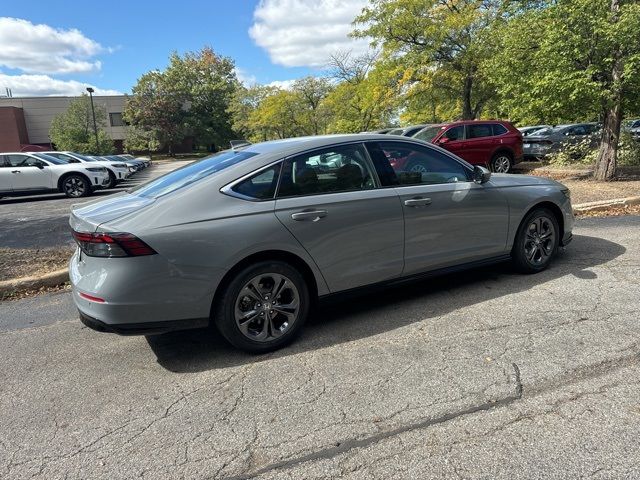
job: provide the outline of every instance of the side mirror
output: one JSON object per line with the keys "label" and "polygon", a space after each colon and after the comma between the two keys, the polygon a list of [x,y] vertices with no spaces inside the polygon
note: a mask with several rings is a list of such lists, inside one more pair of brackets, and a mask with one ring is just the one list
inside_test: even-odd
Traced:
{"label": "side mirror", "polygon": [[473,169],[473,181],[478,184],[482,184],[486,183],[490,180],[491,176],[491,172],[487,168],[477,165]]}

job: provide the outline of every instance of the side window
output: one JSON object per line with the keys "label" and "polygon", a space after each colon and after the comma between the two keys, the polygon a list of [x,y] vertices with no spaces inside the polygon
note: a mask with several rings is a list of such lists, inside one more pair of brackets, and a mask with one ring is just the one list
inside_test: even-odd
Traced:
{"label": "side window", "polygon": [[568,130],[567,134],[571,136],[580,135],[586,135],[587,133],[586,128],[583,126],[575,126],[577,127],[573,127]]}
{"label": "side window", "polygon": [[[492,124],[493,135],[496,136],[502,135],[506,133],[508,133],[508,129],[502,125],[500,124]],[[532,130],[529,134],[533,133],[533,131]]]}
{"label": "side window", "polygon": [[6,160],[4,155],[0,155],[0,168],[4,167],[8,167],[10,166]]}
{"label": "side window", "polygon": [[452,128],[451,128],[445,132],[444,137],[448,138],[450,141],[463,140],[464,138],[464,126],[457,126]]}
{"label": "side window", "polygon": [[465,182],[470,181],[470,172],[460,163],[446,155],[434,149],[408,143],[392,142],[377,142],[366,145],[383,186],[402,185],[435,184]]}
{"label": "side window", "polygon": [[374,188],[373,178],[362,145],[349,145],[320,150],[287,159],[283,162],[280,185],[277,193],[278,198],[285,197],[363,190]]}
{"label": "side window", "polygon": [[490,124],[472,124],[467,126],[467,139],[479,138],[488,137],[492,136],[492,128]]}
{"label": "side window", "polygon": [[39,163],[40,163],[38,159],[24,155],[6,155],[8,162],[11,167],[17,167],[34,166]]}
{"label": "side window", "polygon": [[280,173],[281,163],[278,163],[270,168],[266,169],[239,183],[232,187],[233,191],[243,196],[258,200],[262,200],[273,199],[275,192],[279,175]]}

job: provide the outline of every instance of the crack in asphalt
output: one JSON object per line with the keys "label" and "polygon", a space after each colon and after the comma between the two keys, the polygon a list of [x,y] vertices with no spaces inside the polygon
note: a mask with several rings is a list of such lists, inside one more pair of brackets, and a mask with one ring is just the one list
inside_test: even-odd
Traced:
{"label": "crack in asphalt", "polygon": [[[270,464],[253,471],[231,476],[223,477],[229,480],[244,480],[277,470],[287,470],[308,462],[330,459],[354,449],[364,448],[395,436],[441,424],[463,417],[508,406],[525,398],[531,398],[583,381],[606,375],[632,365],[640,363],[640,353],[636,351],[634,353],[572,370],[548,382],[544,382],[533,388],[528,387],[525,394],[525,388],[522,381],[520,368],[516,363],[512,363],[515,387],[513,394],[497,400],[487,402],[458,411],[449,413],[435,418],[426,419],[360,439],[355,438],[340,442],[336,442],[335,446],[323,449],[296,457]],[[519,422],[528,418],[524,415],[515,419]],[[215,474],[219,475],[225,468],[221,468]],[[637,346],[635,345],[622,351],[627,351]],[[578,398],[587,394],[569,397]],[[217,478],[213,476],[207,478]]]}

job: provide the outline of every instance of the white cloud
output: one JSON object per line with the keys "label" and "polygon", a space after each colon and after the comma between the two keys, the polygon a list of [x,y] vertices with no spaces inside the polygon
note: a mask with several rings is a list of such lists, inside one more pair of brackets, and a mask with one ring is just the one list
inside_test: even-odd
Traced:
{"label": "white cloud", "polygon": [[289,67],[299,66],[316,67],[325,67],[331,54],[342,51],[351,51],[356,55],[368,51],[368,41],[364,39],[352,39],[347,36],[352,29],[351,23],[367,3],[367,0],[261,0],[254,13],[254,22],[249,31],[251,38],[261,47],[266,49],[274,63]]}
{"label": "white cloud", "polygon": [[62,30],[43,24],[36,25],[26,20],[8,17],[0,17],[0,65],[30,73],[68,73],[93,71],[101,69],[101,61],[91,59],[98,54],[108,50],[93,40],[86,37],[77,29]]}
{"label": "white cloud", "polygon": [[245,70],[239,67],[235,67],[235,72],[238,79],[241,83],[247,87],[257,84],[257,80],[256,76],[249,73]]}
{"label": "white cloud", "polygon": [[291,79],[289,80],[279,80],[273,81],[267,84],[267,86],[281,88],[279,89],[287,90],[291,89],[296,80],[295,79]]}
{"label": "white cloud", "polygon": [[0,94],[4,95],[6,86],[11,89],[14,97],[35,96],[76,96],[86,92],[86,87],[91,86],[94,88],[96,95],[120,95],[123,93],[110,89],[103,89],[87,84],[72,80],[58,80],[46,75],[31,75],[27,74],[19,75],[7,75],[0,72]]}

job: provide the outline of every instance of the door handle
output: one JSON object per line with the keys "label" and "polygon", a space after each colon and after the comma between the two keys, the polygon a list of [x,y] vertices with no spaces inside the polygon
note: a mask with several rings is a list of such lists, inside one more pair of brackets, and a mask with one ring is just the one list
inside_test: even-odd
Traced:
{"label": "door handle", "polygon": [[303,221],[310,220],[315,222],[327,216],[328,212],[325,210],[314,210],[310,211],[304,211],[292,214],[291,217],[294,220],[299,221]]}
{"label": "door handle", "polygon": [[429,198],[415,197],[417,198],[409,199],[404,201],[404,205],[410,207],[415,207],[426,206],[431,204],[431,199]]}
{"label": "door handle", "polygon": [[15,171],[11,171],[11,173],[20,173],[20,171],[18,170],[13,170]]}

